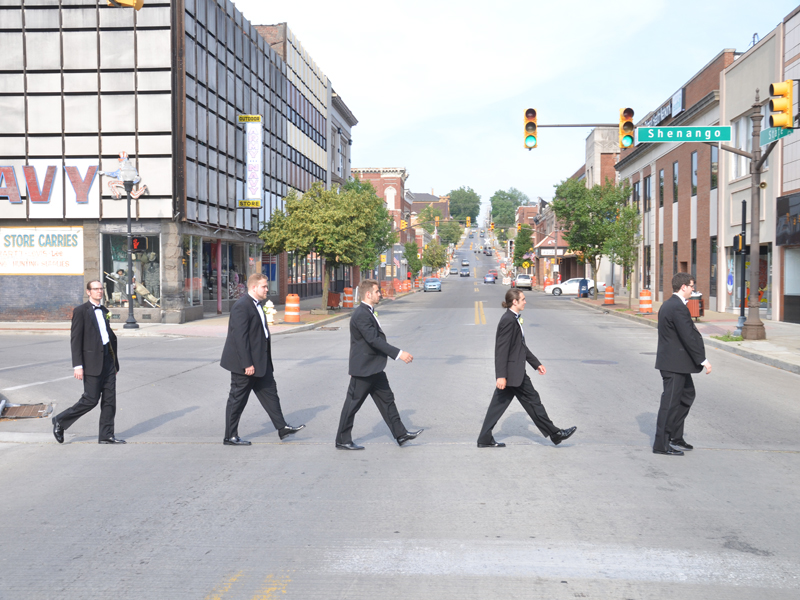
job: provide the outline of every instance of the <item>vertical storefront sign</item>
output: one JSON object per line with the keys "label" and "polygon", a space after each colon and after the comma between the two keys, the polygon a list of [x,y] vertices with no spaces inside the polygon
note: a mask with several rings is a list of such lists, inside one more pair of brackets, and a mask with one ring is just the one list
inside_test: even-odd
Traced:
{"label": "vertical storefront sign", "polygon": [[263,132],[261,115],[239,115],[238,121],[245,124],[245,161],[246,167],[245,200],[259,201],[258,206],[248,205],[253,208],[260,208],[260,202],[262,198],[262,172]]}
{"label": "vertical storefront sign", "polygon": [[84,244],[82,227],[0,227],[0,275],[82,275],[84,271]]}

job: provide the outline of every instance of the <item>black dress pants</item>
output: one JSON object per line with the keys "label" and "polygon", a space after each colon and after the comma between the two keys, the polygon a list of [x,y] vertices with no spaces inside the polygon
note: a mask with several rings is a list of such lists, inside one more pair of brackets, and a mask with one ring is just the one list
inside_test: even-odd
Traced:
{"label": "black dress pants", "polygon": [[339,426],[336,438],[336,443],[344,444],[352,443],[352,432],[355,416],[368,395],[371,395],[381,415],[396,439],[406,434],[407,430],[401,421],[385,371],[365,377],[351,376],[346,398],[341,414]]}
{"label": "black dress pants", "polygon": [[684,422],[695,399],[696,394],[691,374],[687,373],[675,373],[662,370],[663,391],[657,418],[657,425],[653,449],[662,451],[669,450],[669,441],[674,440],[682,440],[684,433]]}
{"label": "black dress pants", "polygon": [[489,444],[493,442],[492,430],[506,410],[515,396],[543,435],[548,437],[559,430],[549,418],[538,393],[533,386],[530,377],[526,374],[521,385],[516,387],[507,386],[502,390],[495,388],[478,440],[478,444]]}
{"label": "black dress pants", "polygon": [[67,430],[75,421],[95,407],[100,401],[99,440],[114,438],[114,420],[116,408],[116,371],[114,358],[107,343],[104,350],[103,370],[99,376],[92,376],[85,373],[83,378],[84,392],[78,402],[58,415],[56,419],[63,429]]}
{"label": "black dress pants", "polygon": [[282,413],[276,382],[271,371],[261,377],[249,376],[243,374],[231,373],[231,386],[226,409],[226,416],[225,439],[238,437],[238,426],[241,415],[248,401],[251,391],[255,392],[258,399],[270,418],[274,427],[279,430],[287,425]]}

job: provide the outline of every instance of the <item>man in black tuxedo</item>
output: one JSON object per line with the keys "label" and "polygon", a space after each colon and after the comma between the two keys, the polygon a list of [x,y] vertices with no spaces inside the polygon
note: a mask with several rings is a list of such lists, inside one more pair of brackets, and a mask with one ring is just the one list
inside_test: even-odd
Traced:
{"label": "man in black tuxedo", "polygon": [[52,419],[54,437],[61,444],[64,440],[64,432],[79,418],[95,407],[100,401],[99,444],[126,444],[124,440],[114,437],[114,420],[116,408],[116,374],[119,370],[119,363],[117,357],[117,339],[109,324],[109,310],[101,304],[104,289],[101,281],[93,280],[86,285],[89,301],[73,309],[71,329],[71,352],[74,371],[74,378],[83,381],[84,392],[78,402]]}
{"label": "man in black tuxedo", "polygon": [[225,445],[250,446],[251,442],[241,439],[238,433],[239,420],[249,398],[250,392],[254,391],[278,432],[281,440],[303,429],[305,425],[295,427],[287,424],[283,416],[273,372],[270,335],[262,305],[268,295],[268,281],[266,276],[256,272],[248,278],[248,294],[242,296],[231,309],[227,337],[220,363],[223,368],[231,372],[231,386],[226,411]]}
{"label": "man in black tuxedo", "polygon": [[347,450],[364,450],[363,446],[355,445],[352,440],[352,432],[355,416],[368,395],[371,395],[384,420],[400,446],[418,436],[423,430],[409,432],[403,424],[397,410],[394,397],[384,370],[387,363],[387,357],[407,363],[411,363],[413,359],[412,355],[387,343],[374,309],[381,297],[380,286],[376,280],[366,279],[360,283],[361,303],[353,312],[350,322],[350,336],[349,373],[351,378],[341,415],[336,440],[336,448]]}
{"label": "man in black tuxedo", "polygon": [[703,339],[693,322],[686,304],[694,289],[694,281],[690,273],[677,273],[672,280],[673,295],[663,303],[658,313],[658,342],[655,368],[660,370],[663,383],[663,391],[657,418],[657,425],[653,449],[653,453],[677,456],[684,455],[684,450],[692,450],[693,446],[684,440],[684,423],[696,395],[691,373],[699,373],[705,367],[707,375],[711,372],[711,366],[705,355]]}
{"label": "man in black tuxedo", "polygon": [[546,369],[527,347],[520,315],[526,304],[524,293],[518,288],[512,288],[507,291],[502,307],[508,309],[501,318],[496,332],[495,357],[496,386],[477,442],[478,448],[490,448],[505,447],[504,443],[498,442],[493,438],[492,430],[515,396],[544,436],[549,437],[556,446],[572,435],[577,430],[574,426],[567,429],[558,429],[550,419],[526,371],[526,361],[542,375],[546,374]]}

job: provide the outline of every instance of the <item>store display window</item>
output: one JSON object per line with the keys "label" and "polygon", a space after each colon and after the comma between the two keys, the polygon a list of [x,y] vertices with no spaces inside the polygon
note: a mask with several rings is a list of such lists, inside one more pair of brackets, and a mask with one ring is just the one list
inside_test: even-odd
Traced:
{"label": "store display window", "polygon": [[[158,235],[135,235],[132,239],[132,249],[133,279],[135,292],[134,307],[147,308],[157,308],[161,306],[160,240]],[[128,240],[126,235],[102,234],[103,249],[102,258],[106,305],[110,307],[128,307],[127,289],[128,275],[127,249]]]}

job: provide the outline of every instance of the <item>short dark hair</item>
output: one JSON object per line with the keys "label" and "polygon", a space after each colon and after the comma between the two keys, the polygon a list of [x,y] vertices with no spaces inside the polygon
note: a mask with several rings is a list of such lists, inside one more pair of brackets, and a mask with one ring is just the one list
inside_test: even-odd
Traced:
{"label": "short dark hair", "polygon": [[685,285],[690,285],[694,280],[693,276],[689,273],[684,272],[680,272],[675,274],[672,280],[672,286],[673,292],[678,292]]}
{"label": "short dark hair", "polygon": [[511,288],[506,292],[504,301],[502,304],[502,308],[510,308],[515,300],[518,300],[524,296],[523,292],[517,288]]}
{"label": "short dark hair", "polygon": [[86,290],[89,291],[94,283],[99,283],[101,286],[102,288],[102,282],[99,280],[92,280],[86,283]]}

